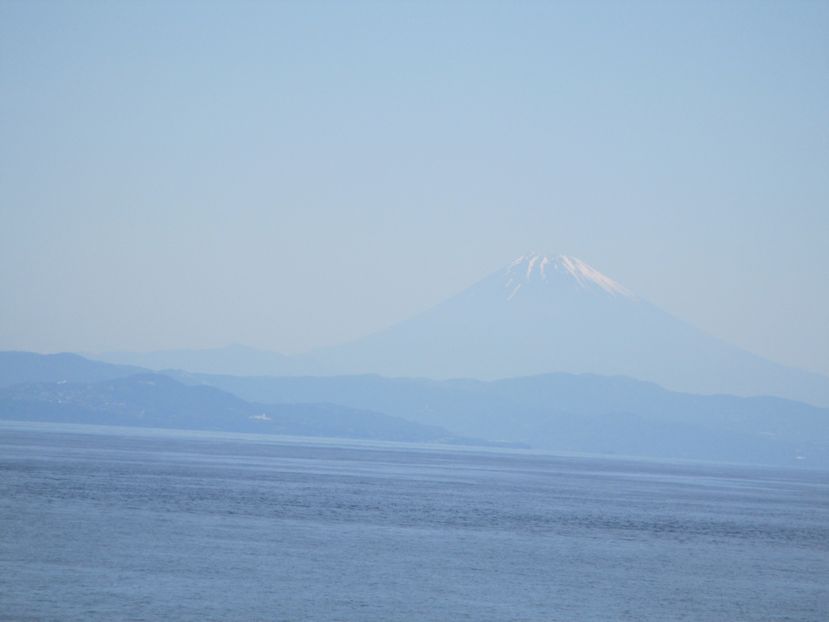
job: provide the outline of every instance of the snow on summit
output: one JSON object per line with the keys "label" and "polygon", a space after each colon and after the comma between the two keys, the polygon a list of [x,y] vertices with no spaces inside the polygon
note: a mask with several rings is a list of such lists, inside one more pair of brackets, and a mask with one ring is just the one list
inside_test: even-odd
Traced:
{"label": "snow on summit", "polygon": [[613,295],[619,295],[631,298],[635,297],[632,292],[620,284],[583,261],[575,257],[564,255],[551,256],[532,253],[522,256],[513,261],[507,270],[507,281],[505,286],[509,291],[507,300],[512,299],[520,290],[524,284],[534,281],[547,281],[557,277],[568,277],[573,279],[583,288],[597,287],[607,293]]}

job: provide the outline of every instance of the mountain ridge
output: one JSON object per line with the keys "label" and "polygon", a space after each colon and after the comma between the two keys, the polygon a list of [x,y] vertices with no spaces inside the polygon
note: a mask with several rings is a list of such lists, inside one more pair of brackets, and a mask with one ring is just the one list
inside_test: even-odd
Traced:
{"label": "mountain ridge", "polygon": [[675,393],[652,383],[621,377],[561,373],[490,381],[464,379],[446,380],[391,378],[375,375],[320,377],[251,377],[215,376],[170,372],[183,382],[208,384],[261,403],[294,402],[318,399],[349,406],[376,410],[426,424],[439,423],[456,434],[484,437],[498,441],[526,443],[541,449],[727,461],[751,461],[829,467],[829,410],[782,398]]}
{"label": "mountain ridge", "polygon": [[[101,363],[115,379],[76,383],[65,381],[17,383],[0,390],[0,418],[40,421],[64,421],[116,425],[134,425],[403,440],[424,440],[470,444],[520,445],[558,451],[829,468],[829,410],[781,398],[676,393],[649,382],[618,376],[560,373],[486,381],[467,379],[389,378],[377,375],[284,377],[223,376],[176,371],[129,374],[130,369]],[[0,385],[9,385],[9,374],[21,375],[10,363],[20,358],[14,353],[0,353]],[[50,369],[54,359],[34,353],[29,358]],[[67,359],[85,367],[81,357]],[[33,378],[44,375],[34,368]],[[435,425],[443,430],[436,438]]]}
{"label": "mountain ridge", "polygon": [[411,442],[442,442],[456,444],[490,444],[483,440],[459,437],[436,425],[421,424],[383,413],[317,401],[298,404],[257,404],[207,384],[186,385],[165,374],[143,373],[94,382],[18,383],[0,390],[0,418],[13,420],[241,432],[303,436],[323,436]]}

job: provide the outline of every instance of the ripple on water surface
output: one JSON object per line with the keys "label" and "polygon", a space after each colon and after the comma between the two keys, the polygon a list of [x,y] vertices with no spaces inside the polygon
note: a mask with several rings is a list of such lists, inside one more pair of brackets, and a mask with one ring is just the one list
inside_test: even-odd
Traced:
{"label": "ripple on water surface", "polygon": [[162,432],[7,426],[0,427],[0,619],[29,620],[477,620],[562,620],[794,620],[824,622],[829,616],[829,478],[821,472],[544,455],[531,453]]}

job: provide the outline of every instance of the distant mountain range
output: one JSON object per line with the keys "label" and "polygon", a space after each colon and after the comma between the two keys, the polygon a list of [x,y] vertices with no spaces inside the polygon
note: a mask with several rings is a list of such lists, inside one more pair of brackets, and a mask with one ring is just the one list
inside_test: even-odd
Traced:
{"label": "distant mountain range", "polygon": [[697,393],[726,393],[746,396],[773,395],[829,407],[829,377],[775,364],[708,335],[646,302],[622,285],[574,257],[528,254],[428,311],[357,341],[292,357],[235,346],[223,349],[135,354],[126,353],[102,355],[98,358],[115,363],[139,365],[155,369],[181,369],[194,372],[241,375],[321,375],[373,373],[401,377],[496,379],[559,372],[622,375],[656,383],[673,390]]}
{"label": "distant mountain range", "polygon": [[722,395],[693,395],[665,390],[654,384],[625,378],[590,375],[552,374],[493,381],[389,378],[374,375],[329,377],[239,377],[171,371],[161,374],[89,361],[79,356],[0,352],[0,418],[29,420],[200,429],[427,442],[492,443],[562,451],[829,468],[829,410],[775,397],[748,398]]}
{"label": "distant mountain range", "polygon": [[563,451],[674,458],[829,467],[829,410],[775,397],[740,397],[724,395],[697,395],[668,391],[654,384],[621,377],[563,374],[553,374],[494,381],[456,380],[443,381],[372,376],[310,377],[242,377],[201,375],[178,372],[173,375],[182,382],[207,384],[261,403],[322,401],[392,414],[419,423],[442,426],[459,435],[526,444],[536,448]]}
{"label": "distant mountain range", "polygon": [[89,356],[98,360],[115,364],[126,364],[157,371],[173,369],[200,373],[229,374],[244,376],[266,375],[273,376],[298,375],[317,375],[326,373],[326,368],[305,357],[293,357],[278,353],[235,344],[219,348],[170,350],[140,353],[132,352],[113,352]]}
{"label": "distant mountain range", "polygon": [[[252,403],[213,387],[185,385],[163,374],[137,373],[135,369],[92,362],[75,355],[42,355],[0,352],[0,414],[0,418],[16,420],[245,432],[307,436],[323,436],[413,442],[437,442],[461,444],[488,444],[484,441],[455,436],[439,426],[422,424],[367,410],[317,402],[297,404],[260,404]],[[15,363],[26,363],[24,374]],[[28,373],[27,382],[17,382]]]}
{"label": "distant mountain range", "polygon": [[144,368],[128,365],[114,365],[93,360],[71,353],[63,353],[44,355],[30,352],[14,351],[0,351],[0,388],[22,383],[88,382],[108,380],[146,372]]}

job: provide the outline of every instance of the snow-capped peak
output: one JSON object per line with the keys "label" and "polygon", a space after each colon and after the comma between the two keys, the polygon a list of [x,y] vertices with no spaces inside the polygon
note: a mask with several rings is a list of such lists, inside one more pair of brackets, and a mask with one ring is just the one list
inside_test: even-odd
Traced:
{"label": "snow-capped peak", "polygon": [[617,282],[597,270],[585,262],[575,257],[564,255],[549,256],[533,253],[522,256],[513,261],[507,271],[507,278],[506,287],[509,291],[508,300],[513,298],[525,283],[536,280],[545,281],[557,274],[571,277],[583,288],[594,286],[611,295],[619,295],[631,298],[635,297],[632,292]]}

